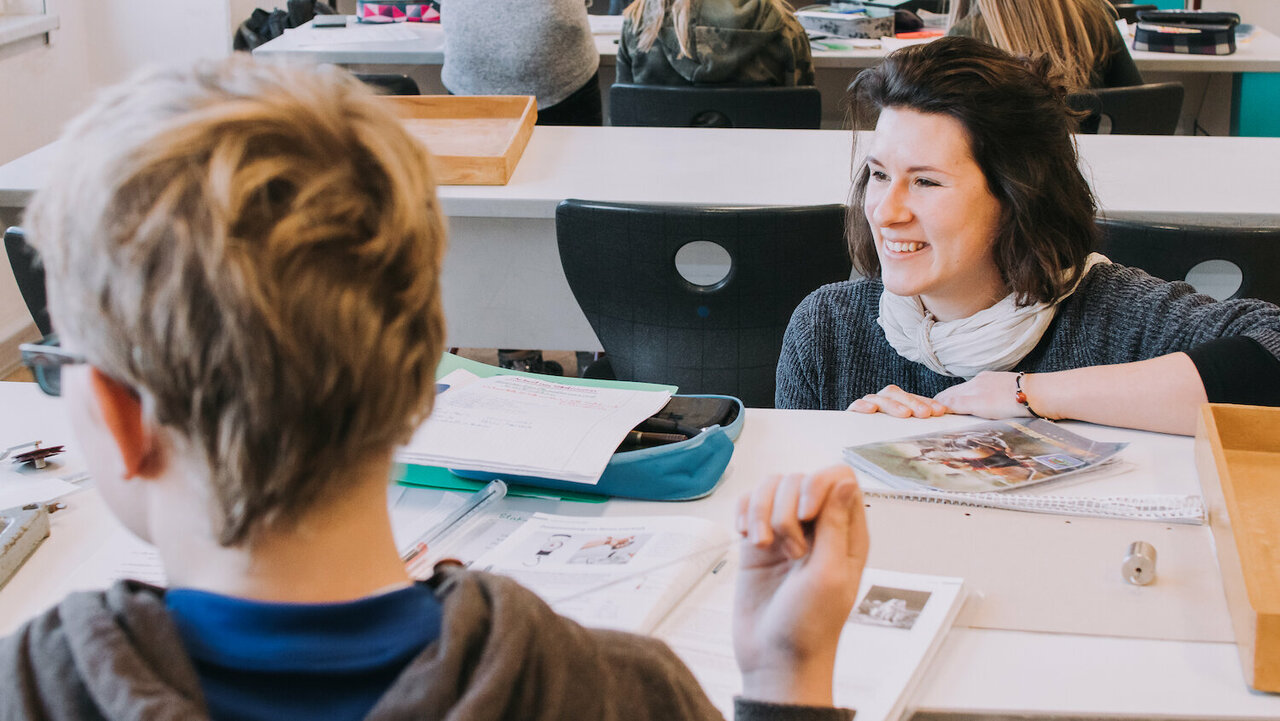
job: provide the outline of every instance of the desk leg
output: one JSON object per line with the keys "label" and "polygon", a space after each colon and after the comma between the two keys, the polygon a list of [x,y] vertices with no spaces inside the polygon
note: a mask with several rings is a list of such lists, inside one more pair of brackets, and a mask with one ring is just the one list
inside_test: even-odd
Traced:
{"label": "desk leg", "polygon": [[1225,136],[1234,135],[1238,124],[1238,89],[1241,75],[1229,73],[1188,73],[1144,72],[1143,76],[1146,83],[1178,81],[1184,85],[1185,93],[1183,106],[1178,128],[1178,135],[1202,135]]}

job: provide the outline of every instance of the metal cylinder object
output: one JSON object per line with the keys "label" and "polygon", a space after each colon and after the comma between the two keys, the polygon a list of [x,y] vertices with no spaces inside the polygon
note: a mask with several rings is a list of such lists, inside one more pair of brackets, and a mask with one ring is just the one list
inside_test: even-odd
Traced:
{"label": "metal cylinder object", "polygon": [[1141,541],[1135,541],[1130,545],[1122,563],[1121,573],[1123,578],[1129,583],[1137,585],[1146,585],[1152,583],[1156,577],[1156,550],[1151,544]]}

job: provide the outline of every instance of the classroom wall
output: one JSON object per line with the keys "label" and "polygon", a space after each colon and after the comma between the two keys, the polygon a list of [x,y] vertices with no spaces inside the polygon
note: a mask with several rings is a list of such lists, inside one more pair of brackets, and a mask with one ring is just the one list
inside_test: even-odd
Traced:
{"label": "classroom wall", "polygon": [[[126,77],[140,67],[153,62],[188,62],[199,58],[222,57],[229,53],[231,25],[228,0],[47,0],[48,11],[59,15],[60,28],[50,33],[47,44],[39,37],[0,47],[0,153],[1,164],[55,140],[63,124],[87,104],[96,90]],[[5,263],[0,274],[0,378],[16,365],[16,344],[32,336],[34,329]]]}

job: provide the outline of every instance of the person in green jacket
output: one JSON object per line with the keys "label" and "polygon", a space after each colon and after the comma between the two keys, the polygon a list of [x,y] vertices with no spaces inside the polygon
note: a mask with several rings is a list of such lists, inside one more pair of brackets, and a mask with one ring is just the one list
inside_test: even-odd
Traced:
{"label": "person in green jacket", "polygon": [[617,58],[617,82],[653,85],[805,86],[815,84],[809,40],[790,8],[781,0],[635,0],[626,10]]}

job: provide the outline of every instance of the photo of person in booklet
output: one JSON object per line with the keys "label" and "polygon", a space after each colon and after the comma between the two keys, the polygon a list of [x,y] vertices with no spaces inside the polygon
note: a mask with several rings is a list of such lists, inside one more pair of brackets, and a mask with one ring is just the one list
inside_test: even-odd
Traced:
{"label": "photo of person in booklet", "polygon": [[1066,430],[1051,422],[1037,419],[1028,421],[996,421],[954,430],[845,448],[846,461],[891,486],[900,489],[922,488],[941,491],[966,493],[1000,491],[1030,486],[1052,479],[1095,468],[1117,454],[1127,444],[1095,442]]}
{"label": "photo of person in booklet", "polygon": [[930,592],[877,586],[872,586],[858,606],[852,620],[856,622],[870,625],[885,626],[907,630],[912,628],[931,596]]}
{"label": "photo of person in booklet", "polygon": [[531,557],[523,562],[525,566],[537,566],[546,558],[562,548],[568,540],[572,540],[571,534],[557,533],[545,534],[545,538],[542,539],[541,544]]}
{"label": "photo of person in booklet", "polygon": [[574,555],[569,558],[568,563],[575,564],[606,564],[619,565],[628,563],[636,554],[649,538],[651,534],[640,534],[627,536],[594,538],[585,542]]}

